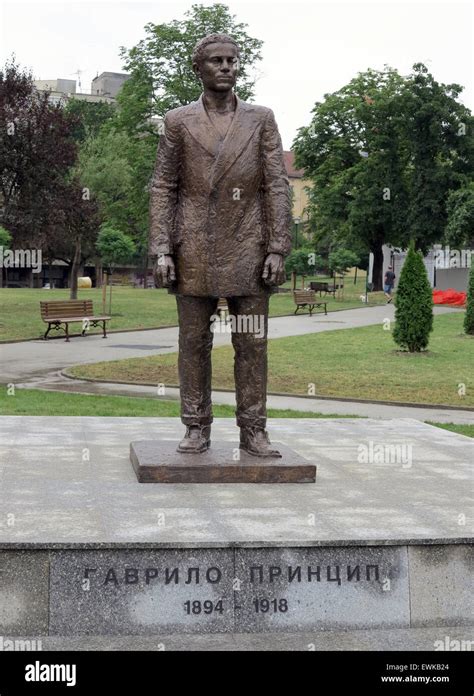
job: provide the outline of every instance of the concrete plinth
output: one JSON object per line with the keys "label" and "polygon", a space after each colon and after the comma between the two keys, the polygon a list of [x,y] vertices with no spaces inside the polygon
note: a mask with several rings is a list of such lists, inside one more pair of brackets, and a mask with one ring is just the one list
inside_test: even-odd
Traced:
{"label": "concrete plinth", "polygon": [[[289,446],[310,465],[318,464],[318,485],[182,484],[139,486],[129,460],[129,442],[145,438],[175,443],[183,429],[178,419],[4,417],[0,423],[0,636],[139,636],[232,634],[308,634],[315,632],[378,630],[399,631],[439,629],[439,641],[453,636],[453,626],[470,639],[473,553],[471,517],[473,442],[468,438],[407,419],[396,421],[350,420],[277,420],[268,424],[272,443]],[[238,430],[230,420],[216,420],[212,434],[232,448]]]}

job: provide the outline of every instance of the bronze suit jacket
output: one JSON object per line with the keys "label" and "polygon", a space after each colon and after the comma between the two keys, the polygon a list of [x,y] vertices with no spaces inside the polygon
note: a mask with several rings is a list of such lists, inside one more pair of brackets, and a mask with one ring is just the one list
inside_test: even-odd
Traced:
{"label": "bronze suit jacket", "polygon": [[237,106],[225,140],[221,140],[206,111],[201,96],[196,102],[170,111],[165,115],[164,133],[160,138],[150,196],[150,255],[173,254],[176,263],[177,281],[171,291],[186,295],[218,297],[256,295],[269,291],[261,279],[265,256],[271,252],[288,255],[291,244],[291,216],[289,184],[284,164],[281,140],[273,113],[270,109],[244,102],[237,97]]}

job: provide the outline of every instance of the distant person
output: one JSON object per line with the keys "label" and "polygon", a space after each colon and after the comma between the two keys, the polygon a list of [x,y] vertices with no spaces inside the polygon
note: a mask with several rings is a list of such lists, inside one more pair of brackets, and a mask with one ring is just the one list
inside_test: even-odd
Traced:
{"label": "distant person", "polygon": [[384,293],[387,298],[387,304],[391,303],[392,299],[392,294],[394,283],[396,277],[394,272],[392,266],[389,266],[385,274],[384,279]]}

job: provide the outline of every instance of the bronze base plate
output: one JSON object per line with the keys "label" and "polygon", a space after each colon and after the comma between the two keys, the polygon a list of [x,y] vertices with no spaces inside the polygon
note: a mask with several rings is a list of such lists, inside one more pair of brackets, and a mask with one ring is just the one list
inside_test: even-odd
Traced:
{"label": "bronze base plate", "polygon": [[316,465],[310,462],[285,445],[278,443],[273,443],[283,457],[268,458],[253,456],[239,449],[238,443],[226,442],[212,442],[211,447],[205,452],[197,454],[181,453],[177,452],[178,441],[152,440],[143,440],[130,443],[130,457],[139,483],[314,483],[316,479]]}

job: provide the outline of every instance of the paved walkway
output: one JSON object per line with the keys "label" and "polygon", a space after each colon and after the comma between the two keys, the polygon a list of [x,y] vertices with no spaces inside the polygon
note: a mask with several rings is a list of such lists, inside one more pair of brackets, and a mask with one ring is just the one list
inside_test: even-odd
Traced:
{"label": "paved walkway", "polygon": [[[60,375],[62,369],[74,365],[168,353],[177,351],[178,339],[178,329],[170,328],[143,331],[123,332],[112,334],[105,340],[98,335],[73,338],[68,344],[64,340],[36,341],[0,345],[0,383],[14,382],[18,386],[72,392],[157,397],[156,388],[133,385],[107,384],[70,380]],[[280,396],[269,396],[268,406],[272,408],[301,410],[327,414],[356,415],[382,419],[405,417],[442,422],[474,423],[474,412],[449,410],[349,402],[333,400]],[[386,319],[394,320],[394,305],[383,305],[329,313],[327,316],[319,314],[310,317],[306,315],[277,317],[269,319],[269,337],[274,338],[380,324]],[[214,392],[213,399],[216,404],[235,404],[234,393]],[[215,346],[229,344],[230,335],[216,333],[214,339]],[[452,313],[460,310],[444,307],[434,307],[434,314]],[[179,399],[178,390],[169,388],[164,399]]]}
{"label": "paved walkway", "polygon": [[[16,343],[0,344],[0,383],[23,380],[74,365],[176,352],[178,348],[178,327],[160,329],[113,333],[105,340],[99,335],[72,338],[68,344],[62,338],[48,341],[38,340]],[[269,320],[269,337],[274,338],[380,324],[386,319],[394,320],[394,308],[392,304],[351,310],[346,310],[325,314],[275,317]],[[230,335],[216,333],[214,337],[214,346],[230,343]],[[434,314],[442,314],[460,310],[442,307],[435,307]]]}
{"label": "paved walkway", "polygon": [[[445,408],[411,407],[373,403],[362,403],[332,399],[308,398],[293,396],[281,396],[269,394],[267,398],[267,408],[296,410],[330,415],[344,415],[366,417],[380,419],[411,418],[423,421],[463,424],[474,424],[474,411],[452,410]],[[165,395],[158,395],[156,387],[149,386],[94,382],[68,379],[58,372],[54,372],[17,385],[19,387],[38,388],[47,390],[77,393],[156,398],[168,400],[179,400],[179,389],[167,387]],[[212,400],[214,404],[235,406],[235,396],[234,392],[212,391]]]}

